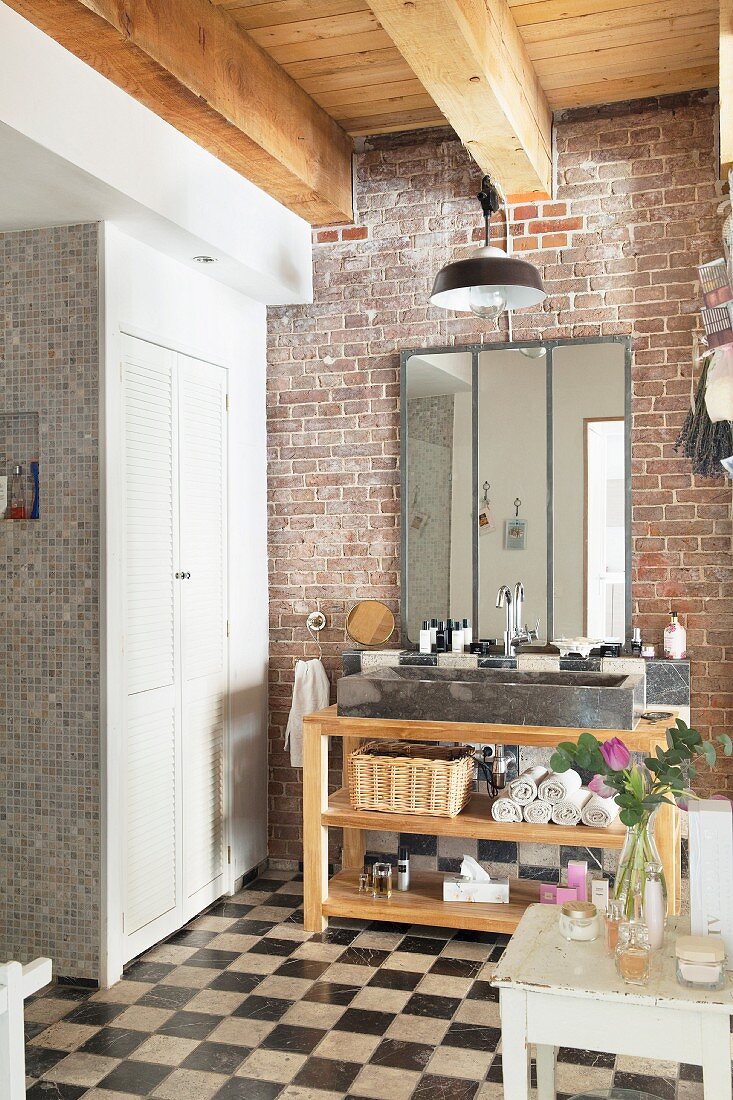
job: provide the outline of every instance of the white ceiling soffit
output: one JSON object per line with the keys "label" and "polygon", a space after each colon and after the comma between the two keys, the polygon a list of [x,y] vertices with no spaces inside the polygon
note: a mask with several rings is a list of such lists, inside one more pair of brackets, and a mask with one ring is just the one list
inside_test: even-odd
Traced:
{"label": "white ceiling soffit", "polygon": [[[128,234],[266,305],[312,301],[311,233],[309,225],[101,76],[0,2],[0,231],[101,220],[112,221]],[[192,257],[203,253],[217,258],[216,264],[195,265]]]}
{"label": "white ceiling soffit", "polygon": [[470,353],[437,353],[425,355],[411,355],[408,361],[407,380],[407,397],[412,398],[420,398],[465,392],[472,390],[472,357]]}

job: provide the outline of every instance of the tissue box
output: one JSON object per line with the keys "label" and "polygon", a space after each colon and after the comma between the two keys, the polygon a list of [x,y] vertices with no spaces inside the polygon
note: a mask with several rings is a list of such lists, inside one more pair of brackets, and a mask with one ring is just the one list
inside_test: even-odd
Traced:
{"label": "tissue box", "polygon": [[691,931],[696,935],[720,934],[724,941],[728,958],[727,969],[733,967],[733,818],[729,801],[711,800],[690,800],[689,809],[690,898]]}
{"label": "tissue box", "polygon": [[443,881],[443,901],[497,903],[509,903],[509,880],[476,881],[463,878],[459,876],[446,876]]}

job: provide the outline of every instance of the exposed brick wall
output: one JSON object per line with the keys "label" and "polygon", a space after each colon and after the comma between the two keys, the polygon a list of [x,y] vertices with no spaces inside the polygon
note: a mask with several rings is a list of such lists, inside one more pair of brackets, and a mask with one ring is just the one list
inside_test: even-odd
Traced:
{"label": "exposed brick wall", "polygon": [[[350,602],[371,594],[399,610],[399,348],[507,339],[505,317],[499,330],[472,317],[450,315],[425,305],[436,270],[481,236],[474,197],[481,174],[450,131],[424,132],[371,140],[357,158],[357,226],[317,230],[314,239],[315,303],[269,311],[270,544],[271,570],[270,776],[271,856],[287,859],[300,858],[300,783],[282,746],[296,657],[315,655],[305,633],[304,616],[318,601],[330,620],[324,643],[324,662],[335,677],[344,640],[344,621]],[[544,307],[514,316],[514,339],[632,335],[634,348],[633,395],[634,620],[657,644],[672,605],[686,622],[693,667],[693,717],[705,729],[733,728],[733,596],[729,485],[691,478],[689,463],[673,450],[689,402],[693,331],[698,323],[696,265],[721,253],[714,96],[699,94],[569,113],[557,122],[558,186],[556,200],[539,205],[523,201],[511,211],[514,249],[531,249],[550,293]],[[720,790],[729,780],[720,773],[709,781]]]}

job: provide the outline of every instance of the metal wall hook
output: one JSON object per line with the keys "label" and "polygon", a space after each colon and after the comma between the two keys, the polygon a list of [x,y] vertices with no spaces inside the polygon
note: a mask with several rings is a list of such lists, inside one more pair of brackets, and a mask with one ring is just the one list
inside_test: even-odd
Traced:
{"label": "metal wall hook", "polygon": [[325,614],[318,609],[309,613],[306,619],[306,627],[313,641],[318,646],[319,660],[323,655],[319,636],[321,631],[327,626],[327,620]]}
{"label": "metal wall hook", "polygon": [[488,506],[490,502],[489,500],[488,493],[490,489],[490,484],[488,481],[484,481],[483,486],[483,497],[484,503]]}
{"label": "metal wall hook", "polygon": [[521,499],[517,496],[514,501],[515,513],[515,518],[517,518],[519,514],[519,509],[522,503]]}

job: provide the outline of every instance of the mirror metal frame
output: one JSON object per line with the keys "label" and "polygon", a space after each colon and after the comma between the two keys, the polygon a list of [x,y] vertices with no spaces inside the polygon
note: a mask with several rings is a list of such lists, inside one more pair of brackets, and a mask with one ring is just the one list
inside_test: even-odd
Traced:
{"label": "mirror metal frame", "polygon": [[547,641],[551,639],[554,626],[554,591],[553,458],[552,382],[553,353],[556,349],[569,346],[616,344],[624,348],[625,419],[625,461],[628,483],[625,499],[625,569],[627,582],[625,589],[625,641],[630,641],[633,604],[631,580],[632,558],[631,431],[632,359],[631,336],[618,336],[496,342],[409,348],[400,350],[400,573],[401,583],[400,620],[403,641],[410,642],[406,614],[408,583],[407,529],[404,512],[408,496],[407,473],[407,402],[402,398],[406,391],[408,361],[413,356],[447,354],[471,354],[472,360],[472,513],[473,621],[478,631],[480,585],[478,523],[479,495],[479,406],[478,385],[479,357],[483,352],[520,350],[531,347],[546,348],[547,412],[547,514],[548,528],[553,534],[547,543],[548,595],[546,613]]}

